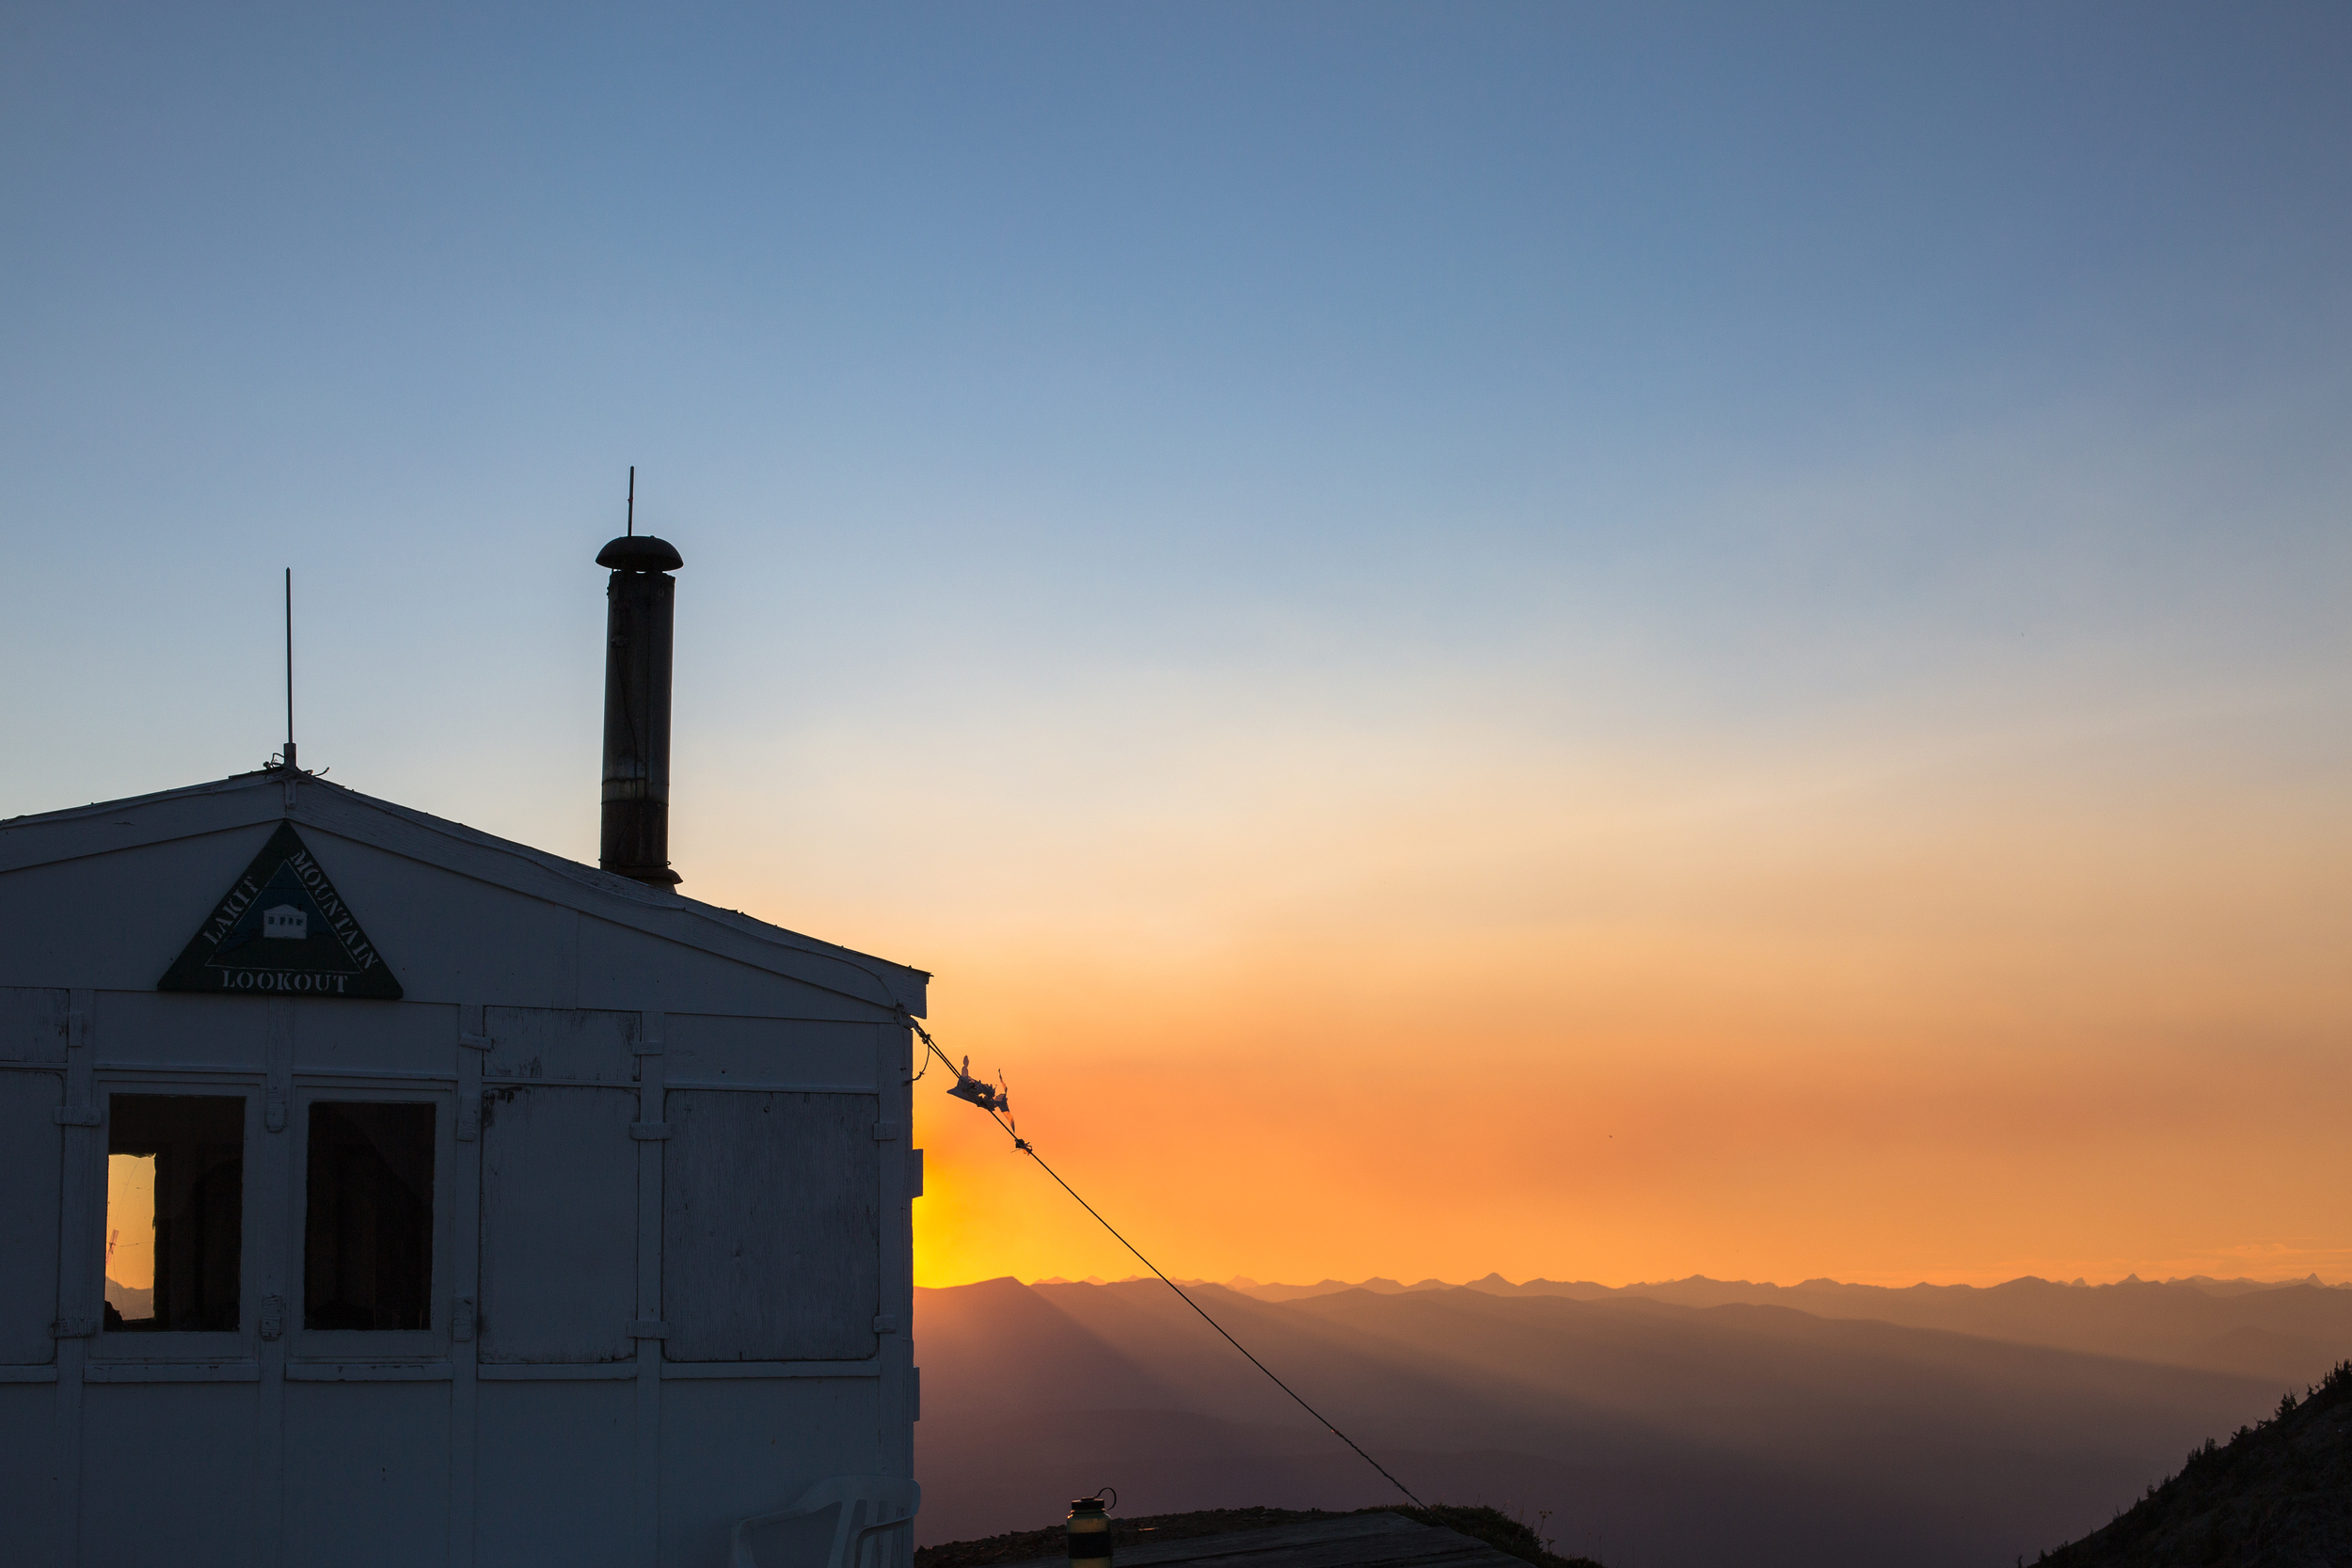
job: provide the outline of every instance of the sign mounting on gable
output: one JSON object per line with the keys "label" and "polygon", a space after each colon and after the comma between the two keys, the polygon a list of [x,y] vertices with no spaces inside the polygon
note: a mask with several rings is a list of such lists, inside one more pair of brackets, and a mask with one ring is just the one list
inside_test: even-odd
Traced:
{"label": "sign mounting on gable", "polygon": [[404,991],[324,870],[289,821],[278,831],[210,912],[181,956],[157,983],[157,990],[310,995],[340,998],[398,1000]]}

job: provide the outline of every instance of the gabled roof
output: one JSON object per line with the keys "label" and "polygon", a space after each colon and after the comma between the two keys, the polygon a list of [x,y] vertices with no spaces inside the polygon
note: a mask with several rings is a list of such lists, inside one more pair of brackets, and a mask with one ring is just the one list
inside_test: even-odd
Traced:
{"label": "gabled roof", "polygon": [[86,807],[0,820],[0,874],[283,819],[322,831],[873,1005],[924,1017],[928,973],[866,955],[366,795],[311,775],[274,769]]}

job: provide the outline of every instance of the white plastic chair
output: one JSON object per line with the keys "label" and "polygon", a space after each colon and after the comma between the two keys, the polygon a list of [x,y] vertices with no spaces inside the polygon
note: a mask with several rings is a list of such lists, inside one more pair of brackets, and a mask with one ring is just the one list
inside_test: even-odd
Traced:
{"label": "white plastic chair", "polygon": [[[911,1561],[912,1526],[922,1497],[919,1484],[911,1479],[875,1476],[839,1476],[821,1481],[808,1489],[792,1508],[739,1521],[732,1531],[730,1568],[786,1568],[774,1551],[764,1556],[755,1550],[755,1539],[766,1528],[838,1505],[840,1512],[824,1568],[895,1568]],[[890,1531],[907,1530],[905,1549],[884,1538]]]}

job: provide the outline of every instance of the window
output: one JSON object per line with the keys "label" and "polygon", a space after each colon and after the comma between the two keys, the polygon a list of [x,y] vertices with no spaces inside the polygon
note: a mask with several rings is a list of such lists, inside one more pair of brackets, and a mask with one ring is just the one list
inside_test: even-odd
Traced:
{"label": "window", "polygon": [[110,1331],[235,1331],[239,1325],[245,1100],[240,1096],[114,1094],[110,1096],[104,1280],[104,1328]]}
{"label": "window", "polygon": [[304,1266],[304,1327],[322,1330],[415,1330],[428,1327],[431,1291],[433,1194],[437,1107],[432,1103],[389,1101],[319,1102],[310,1105]]}

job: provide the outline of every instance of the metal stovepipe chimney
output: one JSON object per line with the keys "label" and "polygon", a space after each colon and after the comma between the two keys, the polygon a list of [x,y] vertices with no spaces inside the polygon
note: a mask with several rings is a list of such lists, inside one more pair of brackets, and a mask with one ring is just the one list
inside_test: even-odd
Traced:
{"label": "metal stovepipe chimney", "polygon": [[656,537],[632,534],[611,541],[596,556],[597,564],[610,568],[600,847],[601,868],[657,886],[671,887],[682,880],[668,863],[667,842],[675,582],[668,574],[683,566],[676,548]]}

